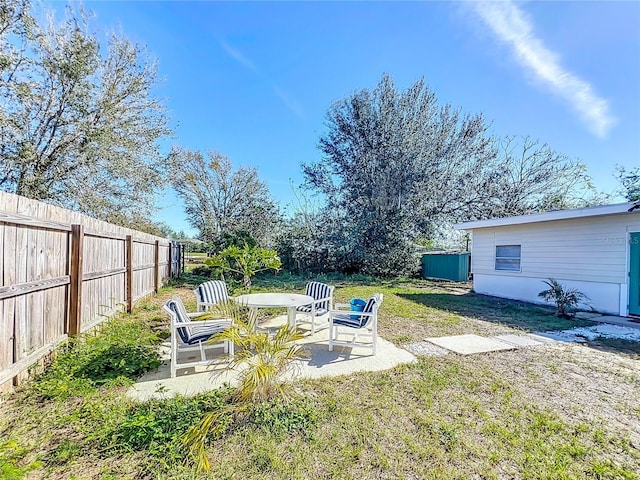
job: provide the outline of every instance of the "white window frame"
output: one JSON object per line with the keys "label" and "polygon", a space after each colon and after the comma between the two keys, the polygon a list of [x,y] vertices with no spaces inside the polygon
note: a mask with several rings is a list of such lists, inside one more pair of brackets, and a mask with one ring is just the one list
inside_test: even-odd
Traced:
{"label": "white window frame", "polygon": [[[521,272],[522,246],[521,244],[506,244],[502,245],[495,245],[494,258],[494,270],[501,272]],[[498,256],[498,249],[506,247],[519,247],[519,254],[517,257],[513,256]],[[503,260],[518,260],[517,269],[509,268],[498,268],[498,259]]]}

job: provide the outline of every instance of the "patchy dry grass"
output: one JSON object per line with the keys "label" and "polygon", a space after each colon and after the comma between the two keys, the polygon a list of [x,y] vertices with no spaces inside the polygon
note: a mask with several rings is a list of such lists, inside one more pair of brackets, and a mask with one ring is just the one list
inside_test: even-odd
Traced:
{"label": "patchy dry grass", "polygon": [[[126,379],[42,399],[34,382],[0,405],[0,477],[12,467],[16,478],[95,479],[295,478],[522,479],[640,479],[640,362],[631,345],[611,342],[595,342],[591,345],[556,345],[471,356],[422,357],[418,362],[388,371],[301,382],[296,386],[300,396],[293,404],[265,404],[241,423],[230,426],[222,437],[211,439],[208,451],[214,468],[209,474],[199,474],[181,460],[179,436],[207,410],[220,408],[230,391],[218,391],[192,398],[168,399],[137,404],[125,397]],[[380,312],[380,335],[401,345],[436,336],[467,333],[492,334],[576,327],[577,322],[555,319],[551,309],[476,295],[466,285],[402,280],[380,282],[364,278],[354,280],[336,277],[327,279],[336,285],[337,302],[381,292],[386,296]],[[132,319],[160,337],[166,334],[166,319],[158,307],[173,293],[192,298],[189,286],[167,291],[139,305]],[[260,278],[257,290],[303,290],[306,279],[287,276]]]}
{"label": "patchy dry grass", "polygon": [[432,337],[470,333],[481,335],[495,335],[517,331],[526,332],[567,329],[572,327],[593,325],[593,322],[578,320],[566,320],[555,317],[551,308],[476,294],[471,291],[469,285],[443,282],[393,282],[364,286],[346,286],[337,290],[337,296],[341,302],[353,297],[366,297],[377,291],[383,292],[385,296],[381,311],[380,332],[386,338],[400,345],[416,342],[428,337]]}

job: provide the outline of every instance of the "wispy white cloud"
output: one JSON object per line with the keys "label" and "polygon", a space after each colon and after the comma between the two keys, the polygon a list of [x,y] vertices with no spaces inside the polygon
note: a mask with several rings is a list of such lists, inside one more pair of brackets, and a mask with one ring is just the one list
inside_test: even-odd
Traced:
{"label": "wispy white cloud", "polygon": [[518,62],[555,93],[569,102],[592,133],[601,138],[605,138],[616,121],[611,113],[608,102],[597,95],[590,84],[567,70],[562,66],[556,54],[545,46],[543,42],[534,34],[534,25],[527,15],[511,0],[495,2],[483,1],[469,3],[499,39],[510,46]]}
{"label": "wispy white cloud", "polygon": [[304,119],[304,113],[300,105],[288,96],[283,90],[274,85],[273,90],[276,95],[289,110],[300,119]]}
{"label": "wispy white cloud", "polygon": [[[246,56],[241,52],[224,41],[220,41],[220,45],[226,53],[240,64],[253,72],[260,77],[268,81],[258,67]],[[272,90],[286,108],[294,114],[297,118],[304,119],[304,113],[302,107],[295,101],[283,90],[275,85],[271,84]]]}
{"label": "wispy white cloud", "polygon": [[243,66],[257,74],[262,74],[253,62],[238,50],[227,43],[223,41],[220,41],[220,44],[227,54]]}

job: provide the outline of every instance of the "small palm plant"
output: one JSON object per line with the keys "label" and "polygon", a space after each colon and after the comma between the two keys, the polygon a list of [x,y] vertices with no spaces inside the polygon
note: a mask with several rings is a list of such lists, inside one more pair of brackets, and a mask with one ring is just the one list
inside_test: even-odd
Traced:
{"label": "small palm plant", "polygon": [[542,281],[550,287],[537,295],[546,301],[553,301],[556,306],[556,316],[564,318],[569,318],[568,310],[576,307],[582,300],[589,300],[587,296],[583,293],[574,288],[566,288],[556,280],[550,277],[548,280]]}
{"label": "small palm plant", "polygon": [[208,470],[210,466],[204,447],[206,438],[209,434],[218,435],[224,433],[226,426],[224,420],[230,416],[237,417],[244,414],[257,404],[277,398],[289,399],[292,393],[292,386],[283,380],[283,375],[292,368],[295,360],[307,356],[303,347],[294,343],[304,337],[287,323],[280,327],[273,336],[257,330],[257,312],[235,302],[229,301],[216,306],[210,315],[233,319],[232,327],[212,337],[210,342],[232,341],[235,346],[235,353],[226,369],[238,370],[239,384],[232,397],[232,403],[222,410],[208,413],[199,424],[187,431],[182,440],[197,463],[199,469]]}
{"label": "small palm plant", "polygon": [[252,282],[251,278],[260,272],[268,270],[280,270],[282,263],[275,250],[264,249],[257,246],[250,246],[246,243],[242,248],[232,245],[226,248],[213,257],[206,260],[205,263],[210,266],[214,267],[224,280],[224,272],[233,272],[242,275],[245,290],[249,290]]}

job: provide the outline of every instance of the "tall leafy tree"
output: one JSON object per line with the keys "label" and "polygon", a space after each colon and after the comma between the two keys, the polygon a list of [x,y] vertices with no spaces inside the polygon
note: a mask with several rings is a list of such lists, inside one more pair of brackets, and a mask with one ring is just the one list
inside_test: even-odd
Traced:
{"label": "tall leafy tree", "polygon": [[37,22],[27,0],[5,0],[0,7],[0,187],[6,191],[76,209],[100,218],[147,214],[153,206],[155,192],[162,183],[162,160],[157,141],[169,133],[164,107],[151,95],[157,81],[157,68],[140,47],[123,37],[113,34],[103,47],[91,32],[87,15],[68,8],[61,23],[51,15],[40,15],[44,20]]}
{"label": "tall leafy tree", "polygon": [[514,138],[501,143],[488,134],[488,126],[482,115],[466,115],[448,104],[440,106],[434,94],[421,79],[404,91],[399,91],[389,76],[385,75],[373,90],[363,90],[333,104],[327,113],[327,131],[318,141],[322,157],[319,162],[303,165],[306,182],[327,199],[326,215],[342,225],[341,234],[331,233],[334,250],[342,250],[346,268],[384,275],[404,273],[414,268],[413,255],[415,238],[430,238],[442,227],[461,220],[525,213],[568,205],[572,193],[586,177],[583,165],[556,153],[547,146],[528,139],[523,139],[521,152],[518,156]]}
{"label": "tall leafy tree", "polygon": [[495,156],[495,151],[485,133],[487,128],[482,116],[465,116],[448,105],[440,107],[433,92],[420,80],[402,93],[397,90],[389,76],[385,75],[373,91],[363,90],[333,104],[327,115],[327,132],[320,140],[319,147],[324,157],[319,163],[302,165],[307,182],[326,196],[328,210],[342,217],[349,244],[344,255],[369,273],[388,274],[402,272],[411,267],[407,259],[412,249],[412,241],[420,232],[430,228],[428,212],[436,207],[433,199],[441,199],[453,182],[474,174],[473,170]]}
{"label": "tall leafy tree", "polygon": [[256,167],[244,167],[234,168],[230,160],[218,152],[209,152],[206,157],[201,152],[174,148],[168,156],[172,171],[172,184],[179,196],[184,201],[187,218],[191,225],[199,230],[202,239],[208,242],[214,241],[226,235],[245,231],[264,246],[268,246],[278,217],[278,209],[269,192],[265,183],[261,181]]}

